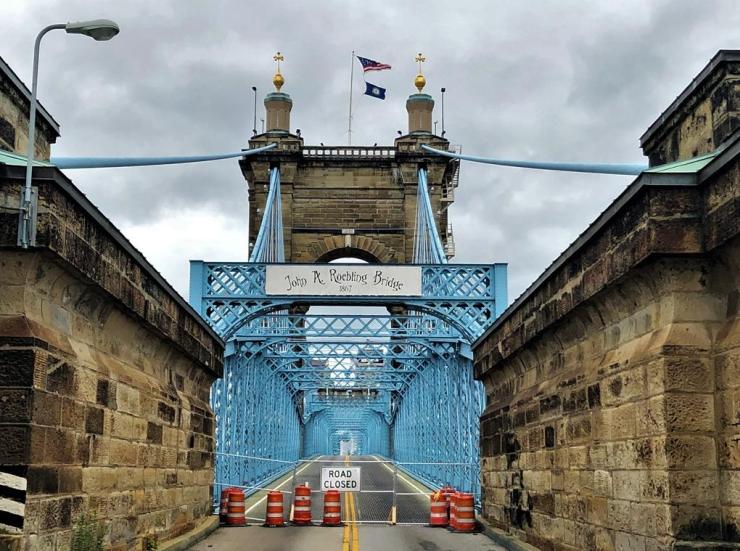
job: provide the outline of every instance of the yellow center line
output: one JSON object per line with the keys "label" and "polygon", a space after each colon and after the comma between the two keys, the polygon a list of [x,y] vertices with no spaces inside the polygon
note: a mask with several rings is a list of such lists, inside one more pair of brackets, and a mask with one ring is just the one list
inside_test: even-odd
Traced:
{"label": "yellow center line", "polygon": [[[345,525],[344,523],[342,546],[342,551],[351,551],[350,548],[351,543],[350,538],[350,522],[351,516],[349,504],[349,494],[346,492],[343,493],[344,509],[343,507]],[[348,456],[345,456],[345,464],[348,464]]]}
{"label": "yellow center line", "polygon": [[[345,522],[342,543],[342,551],[360,551],[359,538],[359,533],[357,523],[357,515],[355,503],[355,496],[353,492],[344,492],[344,516]],[[350,466],[349,455],[345,455],[344,463]]]}
{"label": "yellow center line", "polygon": [[350,526],[348,520],[349,511],[348,504],[348,494],[344,492],[344,505],[345,521],[343,534],[342,547],[342,551],[350,551]]}
{"label": "yellow center line", "polygon": [[351,503],[351,507],[353,520],[352,527],[352,545],[353,551],[360,551],[359,541],[359,537],[357,521],[357,516],[355,502],[355,497],[354,492],[350,494]]}

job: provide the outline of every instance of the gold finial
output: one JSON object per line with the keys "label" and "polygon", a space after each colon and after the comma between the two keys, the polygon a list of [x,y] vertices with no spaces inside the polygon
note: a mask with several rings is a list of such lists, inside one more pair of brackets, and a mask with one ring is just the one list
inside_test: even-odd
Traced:
{"label": "gold finial", "polygon": [[284,61],[284,57],[281,52],[277,52],[275,56],[273,56],[273,60],[277,63],[277,71],[273,78],[273,83],[277,91],[279,92],[285,81],[285,80],[280,71],[280,62]]}
{"label": "gold finial", "polygon": [[414,83],[420,93],[421,93],[426,83],[426,80],[422,72],[422,63],[426,61],[426,59],[421,52],[415,57],[415,61],[419,64],[419,71],[415,79]]}

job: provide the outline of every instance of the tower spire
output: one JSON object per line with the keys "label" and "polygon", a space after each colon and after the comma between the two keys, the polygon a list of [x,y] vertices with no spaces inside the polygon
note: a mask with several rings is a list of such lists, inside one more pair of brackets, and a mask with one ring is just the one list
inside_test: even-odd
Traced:
{"label": "tower spire", "polygon": [[414,60],[418,63],[418,73],[415,79],[414,83],[420,94],[421,93],[426,83],[426,80],[423,74],[422,69],[422,63],[426,61],[426,57],[422,53],[418,53]]}
{"label": "tower spire", "polygon": [[281,88],[284,84],[285,80],[281,73],[280,68],[280,62],[284,60],[284,56],[278,51],[273,58],[277,65],[277,71],[273,78],[273,83],[275,87],[277,92],[280,92]]}

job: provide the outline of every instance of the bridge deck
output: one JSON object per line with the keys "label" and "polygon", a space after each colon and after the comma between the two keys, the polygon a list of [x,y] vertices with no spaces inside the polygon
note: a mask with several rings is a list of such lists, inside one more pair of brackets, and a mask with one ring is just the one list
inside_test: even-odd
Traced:
{"label": "bridge deck", "polygon": [[[362,466],[361,491],[346,494],[342,500],[343,527],[331,528],[316,526],[308,527],[260,528],[265,512],[265,492],[251,496],[247,503],[247,515],[253,525],[246,528],[222,528],[191,549],[195,551],[242,549],[247,540],[251,550],[258,551],[297,549],[323,551],[360,551],[361,545],[367,550],[441,550],[504,551],[482,534],[455,534],[444,529],[427,527],[429,508],[428,494],[431,490],[407,475],[399,473],[397,483],[397,515],[398,526],[388,525],[393,501],[393,468],[376,456],[353,456],[349,459],[336,456],[321,456],[299,468],[296,480],[298,484],[308,483],[316,491],[312,495],[312,516],[315,522],[321,522],[323,507],[323,497],[319,489],[322,466]],[[272,485],[281,490],[289,490],[292,482],[291,474]],[[285,495],[286,518],[290,510],[291,493]]]}

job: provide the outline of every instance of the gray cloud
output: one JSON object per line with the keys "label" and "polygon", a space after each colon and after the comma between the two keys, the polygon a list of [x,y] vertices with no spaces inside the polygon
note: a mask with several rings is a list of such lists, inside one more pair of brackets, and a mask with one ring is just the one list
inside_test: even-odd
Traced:
{"label": "gray cloud", "polygon": [[[362,96],[356,86],[353,143],[392,143],[396,130],[406,128],[405,97],[413,91],[414,53],[426,53],[428,92],[438,98],[440,86],[445,86],[445,125],[449,138],[470,153],[513,158],[573,161],[642,162],[637,138],[718,49],[736,47],[740,19],[733,0],[588,2],[572,0],[509,3],[478,0],[458,2],[243,2],[111,1],[9,0],[1,54],[28,83],[34,33],[50,22],[108,16],[120,22],[122,33],[109,43],[97,44],[84,38],[50,34],[42,47],[40,99],[62,124],[62,137],[54,149],[55,155],[171,155],[232,151],[245,146],[252,128],[252,85],[259,86],[260,106],[274,70],[271,57],[277,49],[285,53],[286,90],[294,99],[293,121],[308,143],[346,143],[350,51],[392,64],[394,70],[367,77],[390,91],[386,103]],[[452,216],[460,262],[509,262],[511,299],[518,295],[629,182],[629,178],[540,172],[465,164]],[[68,172],[75,182],[115,222],[128,231],[135,243],[182,292],[187,288],[187,257],[243,258],[246,246],[238,229],[246,225],[246,187],[235,160],[198,165]],[[222,239],[215,230],[229,232]]]}

